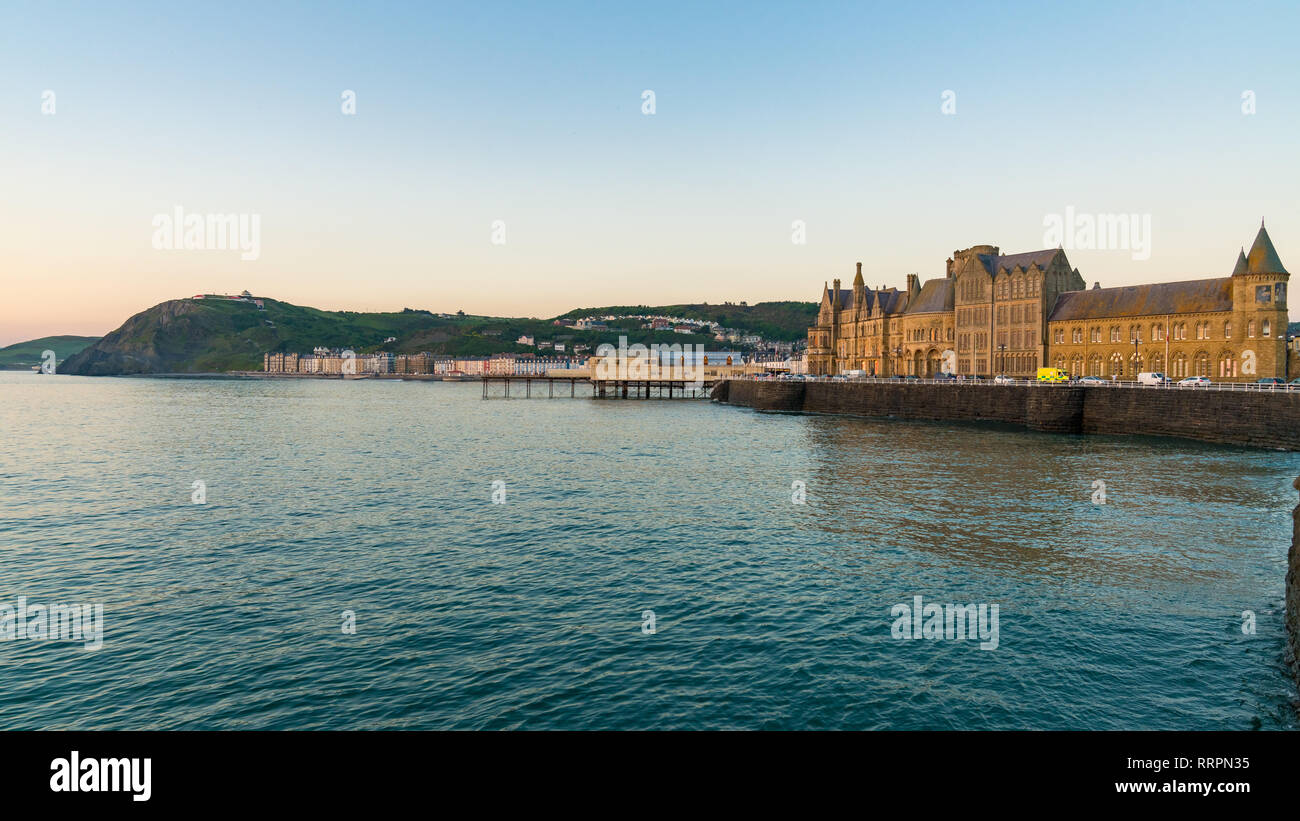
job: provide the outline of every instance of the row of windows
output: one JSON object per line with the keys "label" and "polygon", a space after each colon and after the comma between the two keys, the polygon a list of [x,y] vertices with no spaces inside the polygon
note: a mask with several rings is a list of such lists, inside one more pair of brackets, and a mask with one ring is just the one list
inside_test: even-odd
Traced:
{"label": "row of windows", "polygon": [[[907,332],[906,337],[908,342],[943,341],[945,335],[943,329],[937,328],[931,328],[929,329],[913,329]],[[952,341],[954,337],[954,332],[952,328],[947,328],[946,333],[947,341]]]}
{"label": "row of windows", "polygon": [[1036,279],[1014,276],[1009,279],[1003,278],[997,283],[996,296],[1000,299],[1007,299],[1029,297],[1034,297],[1040,294],[1040,284]]}
{"label": "row of windows", "polygon": [[1038,338],[1036,329],[1016,329],[1009,331],[999,331],[996,338],[999,346],[1015,349],[1031,347],[1036,346]]}
{"label": "row of windows", "polygon": [[975,308],[959,308],[957,311],[957,323],[958,327],[976,326],[984,326],[988,324],[990,315],[988,307],[979,307]]}
{"label": "row of windows", "polygon": [[[1170,340],[1186,340],[1188,336],[1188,323],[1178,323],[1167,327],[1162,324],[1154,324],[1150,326],[1150,335],[1147,339],[1154,342],[1166,340],[1166,330]],[[1197,340],[1213,339],[1213,323],[1206,321],[1195,323],[1193,331]],[[1142,342],[1142,325],[1129,325],[1127,331],[1127,342]],[[1118,325],[1109,327],[1109,342],[1125,341],[1122,327]],[[1070,330],[1070,341],[1075,344],[1082,344],[1084,337],[1084,328],[1075,327]],[[1099,344],[1102,340],[1102,327],[1093,327],[1088,330],[1089,342]],[[1266,338],[1271,336],[1272,330],[1270,320],[1263,320],[1258,328],[1260,336]],[[1053,331],[1052,338],[1055,344],[1064,344],[1066,334],[1065,329],[1059,327]],[[1223,339],[1232,338],[1232,321],[1223,321],[1222,325]],[[1255,338],[1257,329],[1256,322],[1252,320],[1247,323],[1246,334],[1248,338]]]}
{"label": "row of windows", "polygon": [[998,373],[1017,374],[1026,374],[1035,371],[1038,365],[1038,360],[1036,354],[1015,353],[1017,354],[1000,354],[994,358],[999,365]]}
{"label": "row of windows", "polygon": [[1001,306],[997,307],[997,325],[1007,325],[1008,316],[1010,316],[1010,324],[1037,323],[1039,318],[1037,310],[1038,306],[1034,304]]}
{"label": "row of windows", "polygon": [[[1107,360],[1096,354],[1088,358],[1086,374],[1101,377],[1113,377],[1117,379],[1134,378],[1142,371],[1164,373],[1171,378],[1180,378],[1193,375],[1210,377],[1216,375],[1222,379],[1239,376],[1239,365],[1234,353],[1223,351],[1216,360],[1212,360],[1209,354],[1203,351],[1191,356],[1184,353],[1178,353],[1170,357],[1169,368],[1165,367],[1164,353],[1154,352],[1145,357],[1139,354],[1124,356],[1114,352]],[[1084,359],[1077,354],[1067,360],[1066,356],[1058,354],[1054,360],[1054,367],[1064,369],[1074,375],[1084,375]]]}
{"label": "row of windows", "polygon": [[985,289],[985,284],[982,280],[978,279],[967,278],[962,280],[959,287],[961,300],[965,302],[981,300],[984,299]]}

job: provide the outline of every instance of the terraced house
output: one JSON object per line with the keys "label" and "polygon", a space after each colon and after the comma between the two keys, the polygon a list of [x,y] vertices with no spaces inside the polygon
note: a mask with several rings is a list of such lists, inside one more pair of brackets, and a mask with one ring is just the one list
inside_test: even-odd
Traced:
{"label": "terraced house", "polygon": [[808,332],[808,370],[815,375],[860,371],[868,375],[932,377],[940,373],[986,376],[1000,373],[1030,379],[1041,366],[1061,367],[1073,374],[1132,380],[1141,371],[1165,372],[1172,377],[1203,375],[1222,381],[1253,381],[1262,377],[1288,377],[1286,286],[1289,278],[1262,224],[1248,254],[1243,248],[1231,277],[1089,290],[1060,248],[1004,256],[996,246],[983,245],[956,251],[947,262],[946,276],[920,284],[917,274],[907,275],[906,289],[865,287],[860,262],[852,289],[841,289],[839,279],[825,286],[816,323]]}

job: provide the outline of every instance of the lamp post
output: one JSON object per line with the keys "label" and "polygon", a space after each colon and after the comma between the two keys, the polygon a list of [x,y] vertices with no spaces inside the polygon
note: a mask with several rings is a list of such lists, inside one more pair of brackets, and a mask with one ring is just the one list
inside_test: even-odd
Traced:
{"label": "lamp post", "polygon": [[896,377],[901,376],[901,359],[902,347],[895,347],[893,350],[895,360],[894,367],[894,376]]}
{"label": "lamp post", "polygon": [[1141,362],[1138,347],[1141,341],[1140,329],[1135,332],[1133,339],[1135,350],[1134,360],[1135,366],[1134,377],[1136,381],[1137,374],[1140,372]]}
{"label": "lamp post", "polygon": [[1005,374],[1006,370],[1005,363],[1005,354],[1006,344],[998,344],[999,358],[998,368],[999,372]]}

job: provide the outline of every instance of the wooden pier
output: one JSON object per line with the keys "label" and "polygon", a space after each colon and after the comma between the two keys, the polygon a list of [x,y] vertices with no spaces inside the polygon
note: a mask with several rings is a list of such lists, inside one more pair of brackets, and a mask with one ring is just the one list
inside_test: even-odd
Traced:
{"label": "wooden pier", "polygon": [[[563,389],[567,385],[570,398],[577,398],[577,384],[590,387],[590,399],[620,398],[625,399],[709,399],[713,380],[703,382],[681,379],[593,379],[589,377],[560,377],[513,375],[482,376],[483,399],[496,398],[533,398],[534,383],[538,383],[537,397],[564,398]],[[492,385],[501,385],[501,391],[492,391]],[[584,387],[584,399],[587,395],[587,387]],[[518,391],[522,384],[523,392]],[[556,391],[556,382],[560,389]]]}

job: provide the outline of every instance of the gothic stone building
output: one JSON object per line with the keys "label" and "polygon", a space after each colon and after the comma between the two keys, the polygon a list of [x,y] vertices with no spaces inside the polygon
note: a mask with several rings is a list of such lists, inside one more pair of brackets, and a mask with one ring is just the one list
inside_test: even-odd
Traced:
{"label": "gothic stone building", "polygon": [[1161,371],[1174,378],[1202,374],[1218,381],[1249,381],[1268,376],[1286,377],[1286,284],[1289,277],[1262,225],[1249,252],[1242,251],[1231,277],[1091,290],[1060,248],[1005,256],[995,246],[977,246],[952,254],[945,277],[920,284],[916,274],[908,275],[906,289],[865,287],[860,264],[851,289],[841,289],[839,280],[824,288],[816,325],[808,330],[808,371],[814,375],[858,371],[877,376],[913,375],[930,378],[940,372],[986,376],[1002,374],[1031,379],[1039,366],[1061,367],[1075,376],[1086,374],[1132,380],[1140,371]]}

